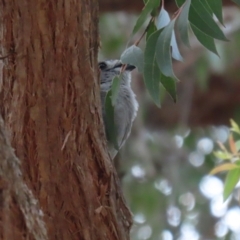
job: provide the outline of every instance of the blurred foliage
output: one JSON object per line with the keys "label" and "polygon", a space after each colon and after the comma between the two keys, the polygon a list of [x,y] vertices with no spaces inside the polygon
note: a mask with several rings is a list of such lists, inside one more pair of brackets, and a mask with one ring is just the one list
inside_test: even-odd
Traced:
{"label": "blurred foliage", "polygon": [[[215,174],[221,172],[227,171],[227,175],[225,180],[224,193],[224,200],[226,200],[233,191],[239,181],[240,177],[240,135],[240,129],[237,123],[233,120],[231,120],[231,130],[230,128],[231,133],[229,135],[228,139],[229,147],[229,151],[221,142],[217,142],[221,150],[216,151],[215,150],[214,155],[222,161],[224,161],[225,162],[215,167],[210,173],[211,174]],[[234,140],[233,135],[233,133],[238,134],[237,139],[239,140]]]}

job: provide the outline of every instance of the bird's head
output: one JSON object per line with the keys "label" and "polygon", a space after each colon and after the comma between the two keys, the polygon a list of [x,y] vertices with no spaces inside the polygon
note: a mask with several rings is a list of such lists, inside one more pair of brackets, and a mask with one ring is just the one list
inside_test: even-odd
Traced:
{"label": "bird's head", "polygon": [[131,76],[130,73],[134,68],[135,70],[135,66],[127,64],[123,72],[122,73],[121,71],[123,64],[120,60],[107,60],[109,61],[105,61],[99,62],[99,64],[98,65],[101,72],[100,76],[101,82],[101,88],[105,88],[107,92],[110,88],[112,83],[113,78],[116,76],[120,75],[121,84],[125,85],[129,85],[131,80]]}

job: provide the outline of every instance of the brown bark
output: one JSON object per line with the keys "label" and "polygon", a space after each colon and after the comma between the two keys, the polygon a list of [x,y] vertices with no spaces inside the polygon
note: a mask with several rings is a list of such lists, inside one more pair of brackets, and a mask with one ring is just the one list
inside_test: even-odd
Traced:
{"label": "brown bark", "polygon": [[[101,118],[97,61],[98,43],[98,1],[90,0],[75,1],[31,0],[0,0],[1,30],[0,40],[2,56],[12,53],[1,62],[0,92],[1,112],[12,144],[16,151],[16,155],[21,161],[21,169],[23,176],[23,180],[31,190],[38,201],[44,215],[44,220],[47,230],[48,239],[66,240],[71,239],[97,240],[106,239],[129,239],[129,230],[131,223],[131,215],[123,200],[114,169],[106,151],[106,147]],[[4,214],[0,214],[1,220],[0,225],[2,232],[11,230],[11,239],[37,239],[26,221],[26,215],[16,199],[16,189],[12,187],[19,178],[14,178],[15,182],[5,175],[1,174],[2,203],[7,202],[10,207],[8,208],[9,216],[7,221]],[[5,155],[1,155],[1,161],[10,161]],[[6,207],[1,203],[0,212],[4,213]],[[0,236],[1,239],[9,239],[6,234]]]}

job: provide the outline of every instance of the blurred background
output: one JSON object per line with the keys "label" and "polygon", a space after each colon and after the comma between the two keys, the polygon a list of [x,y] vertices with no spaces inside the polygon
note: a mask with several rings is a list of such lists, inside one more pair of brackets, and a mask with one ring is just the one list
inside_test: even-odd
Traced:
{"label": "blurred background", "polygon": [[[225,26],[223,30],[229,41],[228,43],[217,41],[216,43],[220,58],[206,50],[200,45],[191,33],[191,50],[179,45],[185,62],[174,62],[174,69],[177,77],[181,80],[177,85],[177,93],[178,99],[176,104],[164,91],[162,95],[162,105],[160,109],[155,106],[145,88],[142,77],[137,71],[133,72],[132,86],[139,102],[139,111],[132,130],[132,134],[116,160],[116,167],[122,182],[122,187],[128,204],[134,216],[134,221],[131,233],[131,240],[240,240],[240,214],[238,188],[236,188],[233,194],[224,202],[222,197],[225,173],[215,176],[207,175],[210,171],[220,160],[213,156],[213,151],[218,150],[217,141],[226,143],[229,135],[229,119],[233,118],[239,125],[240,121],[240,8],[230,1],[223,1],[223,9]],[[130,39],[131,32],[143,5],[141,0],[100,0],[100,33],[101,47],[98,60],[117,59],[125,49],[140,37],[145,28],[137,35]],[[165,1],[166,9],[173,14],[177,9],[174,1]],[[139,46],[144,50],[145,44],[144,39]]]}

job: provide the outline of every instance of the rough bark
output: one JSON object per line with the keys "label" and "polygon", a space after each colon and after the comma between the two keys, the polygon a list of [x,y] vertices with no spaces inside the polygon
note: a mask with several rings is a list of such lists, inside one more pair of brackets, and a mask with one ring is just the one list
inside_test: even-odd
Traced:
{"label": "rough bark", "polygon": [[[97,63],[98,41],[98,1],[90,0],[75,1],[71,0],[21,0],[0,0],[1,28],[0,36],[1,56],[11,54],[1,62],[0,93],[1,110],[10,140],[17,156],[21,162],[21,169],[24,183],[31,189],[43,212],[43,217],[47,230],[48,239],[82,239],[86,240],[129,239],[129,230],[131,223],[131,215],[123,200],[114,169],[106,151],[100,108],[98,73]],[[12,180],[1,174],[1,188],[2,196],[0,208],[0,212],[5,212],[5,201],[9,206],[9,218],[5,219],[6,214],[0,214],[0,223],[1,229],[7,231],[11,230],[11,239],[36,239],[35,235],[29,229],[26,219],[26,213],[22,209],[15,197]],[[2,155],[1,161],[11,161]],[[1,239],[9,239],[4,235],[0,235]]]}

